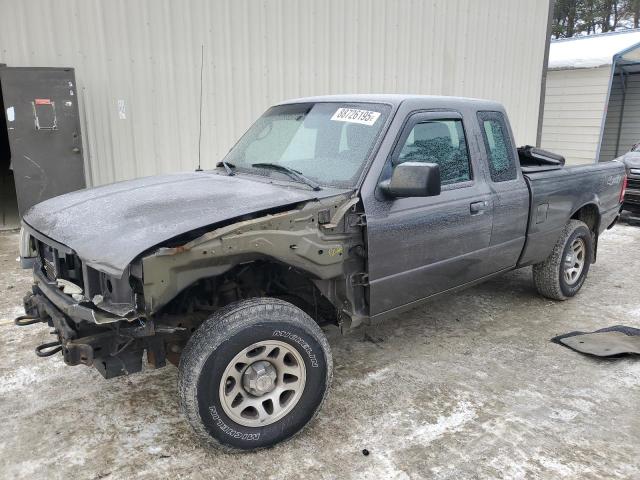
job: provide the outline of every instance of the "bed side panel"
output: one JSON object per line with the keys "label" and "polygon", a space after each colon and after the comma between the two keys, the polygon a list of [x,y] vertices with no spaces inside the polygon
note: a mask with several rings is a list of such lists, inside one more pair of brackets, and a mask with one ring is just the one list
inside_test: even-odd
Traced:
{"label": "bed side panel", "polygon": [[592,165],[584,165],[528,174],[524,175],[529,185],[532,197],[527,240],[518,266],[525,266],[543,261],[551,252],[563,228],[574,213],[587,204],[595,204],[603,218],[599,228],[599,233],[608,226],[617,213],[621,183],[624,173],[624,166],[618,162],[613,161]]}

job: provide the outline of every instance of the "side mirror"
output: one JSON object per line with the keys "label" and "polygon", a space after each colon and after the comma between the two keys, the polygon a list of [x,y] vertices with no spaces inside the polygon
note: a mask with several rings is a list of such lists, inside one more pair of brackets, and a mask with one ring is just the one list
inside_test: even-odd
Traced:
{"label": "side mirror", "polygon": [[381,182],[380,187],[386,194],[392,197],[418,197],[435,196],[440,194],[441,190],[440,169],[438,164],[434,163],[410,162],[405,162],[395,166],[390,179]]}

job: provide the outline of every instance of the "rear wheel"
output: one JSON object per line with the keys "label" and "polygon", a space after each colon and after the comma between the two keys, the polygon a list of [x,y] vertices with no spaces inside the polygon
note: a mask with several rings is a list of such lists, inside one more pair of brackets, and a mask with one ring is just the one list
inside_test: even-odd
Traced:
{"label": "rear wheel", "polygon": [[253,450],[271,446],[296,434],[317,414],[328,392],[332,373],[332,361],[328,342],[318,325],[300,309],[284,301],[270,298],[262,298],[237,302],[217,312],[200,326],[189,341],[180,359],[179,388],[182,409],[198,436],[209,444],[225,450]]}
{"label": "rear wheel", "polygon": [[583,285],[592,262],[593,242],[592,232],[584,222],[576,220],[570,220],[565,227],[552,252],[546,260],[533,266],[533,277],[538,292],[545,297],[557,300],[564,300],[577,294]]}

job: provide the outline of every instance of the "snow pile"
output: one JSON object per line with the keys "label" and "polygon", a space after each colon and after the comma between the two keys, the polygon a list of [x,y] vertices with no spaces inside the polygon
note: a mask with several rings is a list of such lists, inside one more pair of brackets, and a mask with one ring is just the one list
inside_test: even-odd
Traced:
{"label": "snow pile", "polygon": [[552,41],[550,47],[548,69],[576,68],[592,68],[612,64],[614,55],[635,45],[640,44],[640,29],[628,32],[619,32]]}

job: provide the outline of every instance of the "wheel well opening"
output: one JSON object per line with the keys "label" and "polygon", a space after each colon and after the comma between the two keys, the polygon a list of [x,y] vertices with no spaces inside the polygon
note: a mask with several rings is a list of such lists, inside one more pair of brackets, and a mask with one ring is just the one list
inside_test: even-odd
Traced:
{"label": "wheel well opening", "polygon": [[275,297],[291,303],[301,309],[319,324],[338,324],[337,310],[321,292],[309,275],[283,264],[261,260],[239,265],[221,275],[199,280],[184,290],[165,307],[162,313],[173,315],[196,314],[205,317],[217,310],[233,302],[250,298],[263,297]]}
{"label": "wheel well opening", "polygon": [[572,219],[580,220],[586,224],[593,233],[597,235],[599,227],[600,217],[598,209],[596,205],[592,204],[589,204],[582,207],[572,215]]}

